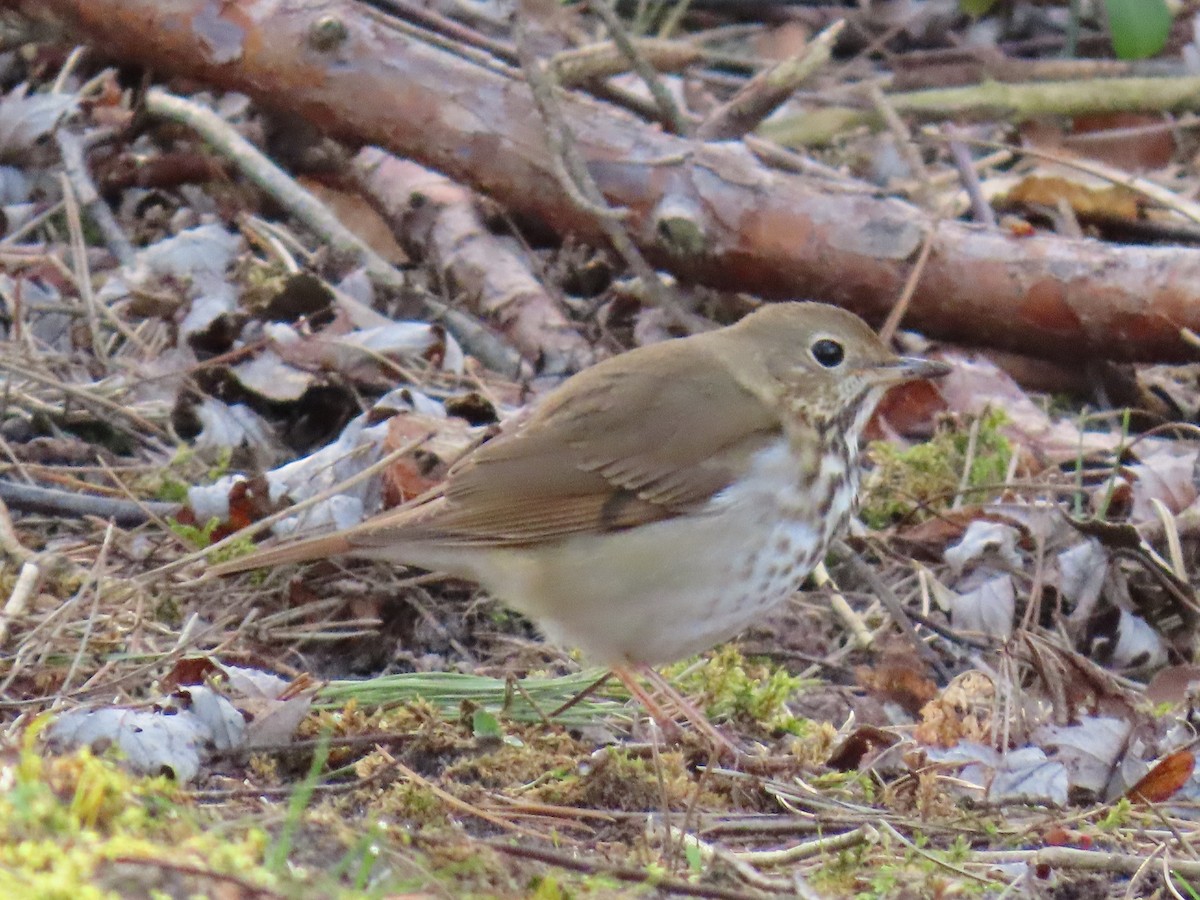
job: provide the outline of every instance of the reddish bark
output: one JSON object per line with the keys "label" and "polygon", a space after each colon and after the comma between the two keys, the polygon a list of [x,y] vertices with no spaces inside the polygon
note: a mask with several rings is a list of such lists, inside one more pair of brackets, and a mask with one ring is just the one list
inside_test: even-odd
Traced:
{"label": "reddish bark", "polygon": [[352,162],[352,173],[362,189],[397,232],[420,257],[432,259],[457,295],[464,297],[471,308],[499,326],[506,338],[528,359],[538,359],[540,373],[558,375],[575,372],[594,361],[590,346],[573,328],[561,309],[519,255],[486,230],[476,208],[475,197],[464,187],[410,161],[397,159],[375,148],[364,148]]}
{"label": "reddish bark", "polygon": [[[527,88],[511,69],[478,65],[396,29],[368,7],[339,0],[313,0],[300,4],[268,0],[0,0],[0,6],[59,22],[112,56],[149,65],[161,74],[187,75],[300,113],[327,132],[355,143],[376,143],[489,193],[512,210],[589,240],[603,240],[595,221],[569,203],[555,181],[540,121]],[[611,202],[631,209],[630,232],[650,258],[684,278],[772,297],[808,297],[841,304],[878,322],[900,293],[930,223],[924,213],[900,201],[825,192],[802,176],[768,170],[739,143],[699,144],[664,133],[619,110],[575,93],[564,95],[564,111],[597,184]],[[1178,335],[1182,326],[1200,332],[1200,250],[1120,246],[1048,236],[1016,237],[955,222],[940,224],[927,267],[911,303],[907,325],[937,336],[1055,358],[1190,359],[1195,353]],[[659,244],[656,210],[691,208],[705,249],[698,254],[673,253]]]}

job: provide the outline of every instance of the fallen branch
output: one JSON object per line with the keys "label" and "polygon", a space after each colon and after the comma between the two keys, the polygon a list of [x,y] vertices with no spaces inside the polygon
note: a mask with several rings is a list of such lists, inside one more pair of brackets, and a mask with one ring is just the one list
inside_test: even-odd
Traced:
{"label": "fallen branch", "polygon": [[834,46],[845,25],[844,21],[839,20],[814,37],[800,52],[756,75],[730,99],[713,110],[697,131],[697,137],[703,140],[724,140],[742,136],[756,127],[790,97],[796,89],[829,61]]}
{"label": "fallen branch", "polygon": [[[527,86],[502,61],[485,67],[402,32],[387,19],[346,0],[284,5],[258,0],[214,7],[205,0],[0,0],[0,6],[61,23],[111,55],[154,67],[161,75],[187,75],[302,114],[329,133],[359,143],[375,143],[489,193],[515,213],[585,239],[606,241],[602,223],[555,190],[554,159],[546,146],[541,119]],[[626,113],[576,93],[559,92],[558,100],[588,169],[610,207],[628,209],[627,231],[651,261],[688,280],[775,297],[806,296],[840,304],[879,322],[891,308],[932,225],[926,214],[904,202],[828,192],[803,176],[769,170],[741,144],[700,144],[658,131]],[[1167,247],[1128,247],[1048,236],[1017,237],[956,222],[939,225],[924,275],[912,299],[906,322],[926,334],[1061,359],[1193,359],[1195,350],[1180,337],[1181,327],[1200,332],[1200,251]],[[664,206],[689,209],[696,222],[699,251],[664,242],[656,227]],[[332,18],[341,25],[340,40],[315,43],[309,35]]]}
{"label": "fallen branch", "polygon": [[[1046,115],[1077,116],[1124,112],[1164,112],[1196,110],[1200,105],[1200,76],[1155,78],[1095,78],[1067,81],[1016,84],[988,81],[975,85],[888,94],[889,103],[898,113],[923,119],[1002,118],[1017,121]],[[763,130],[767,136],[790,146],[823,144],[847,130],[865,125],[879,127],[884,123],[877,111],[869,108],[826,107],[778,119]]]}
{"label": "fallen branch", "polygon": [[[630,60],[611,40],[562,51],[554,56],[550,62],[559,83],[567,87],[583,86],[591,82],[619,75],[630,70]],[[680,71],[702,60],[706,54],[702,49],[686,43],[650,38],[639,38],[632,41],[635,50],[650,63],[656,71]]]}
{"label": "fallen branch", "polygon": [[[1147,859],[1144,855],[1125,854],[1106,851],[1096,851],[1065,847],[1045,847],[1034,850],[992,851],[980,851],[973,853],[969,861],[973,863],[1003,866],[1024,863],[1030,867],[1045,866],[1051,869],[1099,872],[1133,876]],[[1189,860],[1173,860],[1167,865],[1170,872],[1191,879],[1200,878],[1200,862]]]}
{"label": "fallen branch", "polygon": [[[340,222],[322,202],[288,175],[215,113],[186,99],[153,88],[147,93],[145,102],[148,112],[183,124],[193,129],[249,179],[324,241],[336,252],[361,264],[370,278],[382,287],[399,292],[407,288],[404,275]],[[477,332],[474,323],[429,296],[424,298],[424,304],[429,312],[439,317],[464,347],[498,371],[511,371],[517,363]]]}
{"label": "fallen branch", "polygon": [[323,203],[272,162],[266,155],[238,133],[216,113],[185,98],[172,95],[159,89],[151,89],[145,97],[146,109],[152,115],[175,121],[194,130],[257,186],[308,227],[335,252],[354,260],[363,266],[372,279],[383,286],[399,291],[407,286],[403,274],[380,256],[340,222]]}
{"label": "fallen branch", "polygon": [[0,501],[17,510],[57,516],[79,517],[90,516],[111,520],[124,528],[144,524],[153,516],[173,516],[180,510],[180,504],[157,501],[136,502],[131,500],[53,489],[18,483],[0,479]]}
{"label": "fallen branch", "polygon": [[474,197],[468,190],[438,174],[409,161],[396,158],[376,148],[364,148],[354,159],[351,170],[361,189],[410,247],[434,262],[456,294],[461,294],[474,311],[496,325],[527,359],[540,359],[540,371],[546,374],[570,373],[585,367],[592,361],[592,350],[521,258],[487,231],[478,214]]}

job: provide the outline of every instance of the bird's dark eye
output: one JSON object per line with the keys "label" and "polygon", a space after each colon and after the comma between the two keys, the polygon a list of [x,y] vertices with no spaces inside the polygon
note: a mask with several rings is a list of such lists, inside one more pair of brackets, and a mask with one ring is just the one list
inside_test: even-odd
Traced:
{"label": "bird's dark eye", "polygon": [[833,368],[839,365],[844,360],[844,348],[839,342],[829,339],[822,339],[815,342],[810,349],[813,357],[822,367]]}

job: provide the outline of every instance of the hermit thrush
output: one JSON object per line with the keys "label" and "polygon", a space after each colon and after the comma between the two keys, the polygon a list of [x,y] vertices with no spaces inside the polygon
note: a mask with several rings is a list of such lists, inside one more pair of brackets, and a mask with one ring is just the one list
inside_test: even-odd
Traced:
{"label": "hermit thrush", "polygon": [[629,351],[577,374],[545,398],[529,417],[499,433],[453,467],[439,496],[423,503],[386,512],[351,529],[266,550],[215,568],[217,574],[342,554],[381,559],[469,578],[540,625],[549,639],[612,667],[626,681],[629,671],[694,654],[740,631],[759,614],[791,597],[847,524],[857,500],[860,434],[882,395],[893,384],[944,373],[944,364],[894,356],[859,317],[838,308],[814,303],[781,303],[763,307],[731,327]]}

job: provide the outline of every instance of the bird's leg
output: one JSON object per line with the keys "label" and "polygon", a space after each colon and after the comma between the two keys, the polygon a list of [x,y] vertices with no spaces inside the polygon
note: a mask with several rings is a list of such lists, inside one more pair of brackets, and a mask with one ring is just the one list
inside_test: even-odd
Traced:
{"label": "bird's leg", "polygon": [[699,709],[681,693],[659,672],[651,666],[644,665],[639,667],[641,673],[667,702],[676,709],[680,716],[711,741],[715,747],[739,760],[744,754],[744,750],[723,734],[709,719],[703,710]]}
{"label": "bird's leg", "polygon": [[638,681],[636,675],[637,670],[623,667],[614,667],[612,673],[625,687],[634,699],[638,701],[670,741],[678,738],[680,733],[679,727],[673,716],[666,711],[651,694],[644,689]]}
{"label": "bird's leg", "polygon": [[[613,673],[629,691],[645,708],[658,725],[669,735],[678,729],[675,717],[664,709],[664,705],[670,707],[723,753],[729,753],[735,758],[741,758],[745,752],[717,729],[700,710],[678,692],[663,676],[647,664],[635,664],[629,667],[614,667]],[[637,679],[638,675],[644,677],[658,694],[658,698],[643,688]]]}

